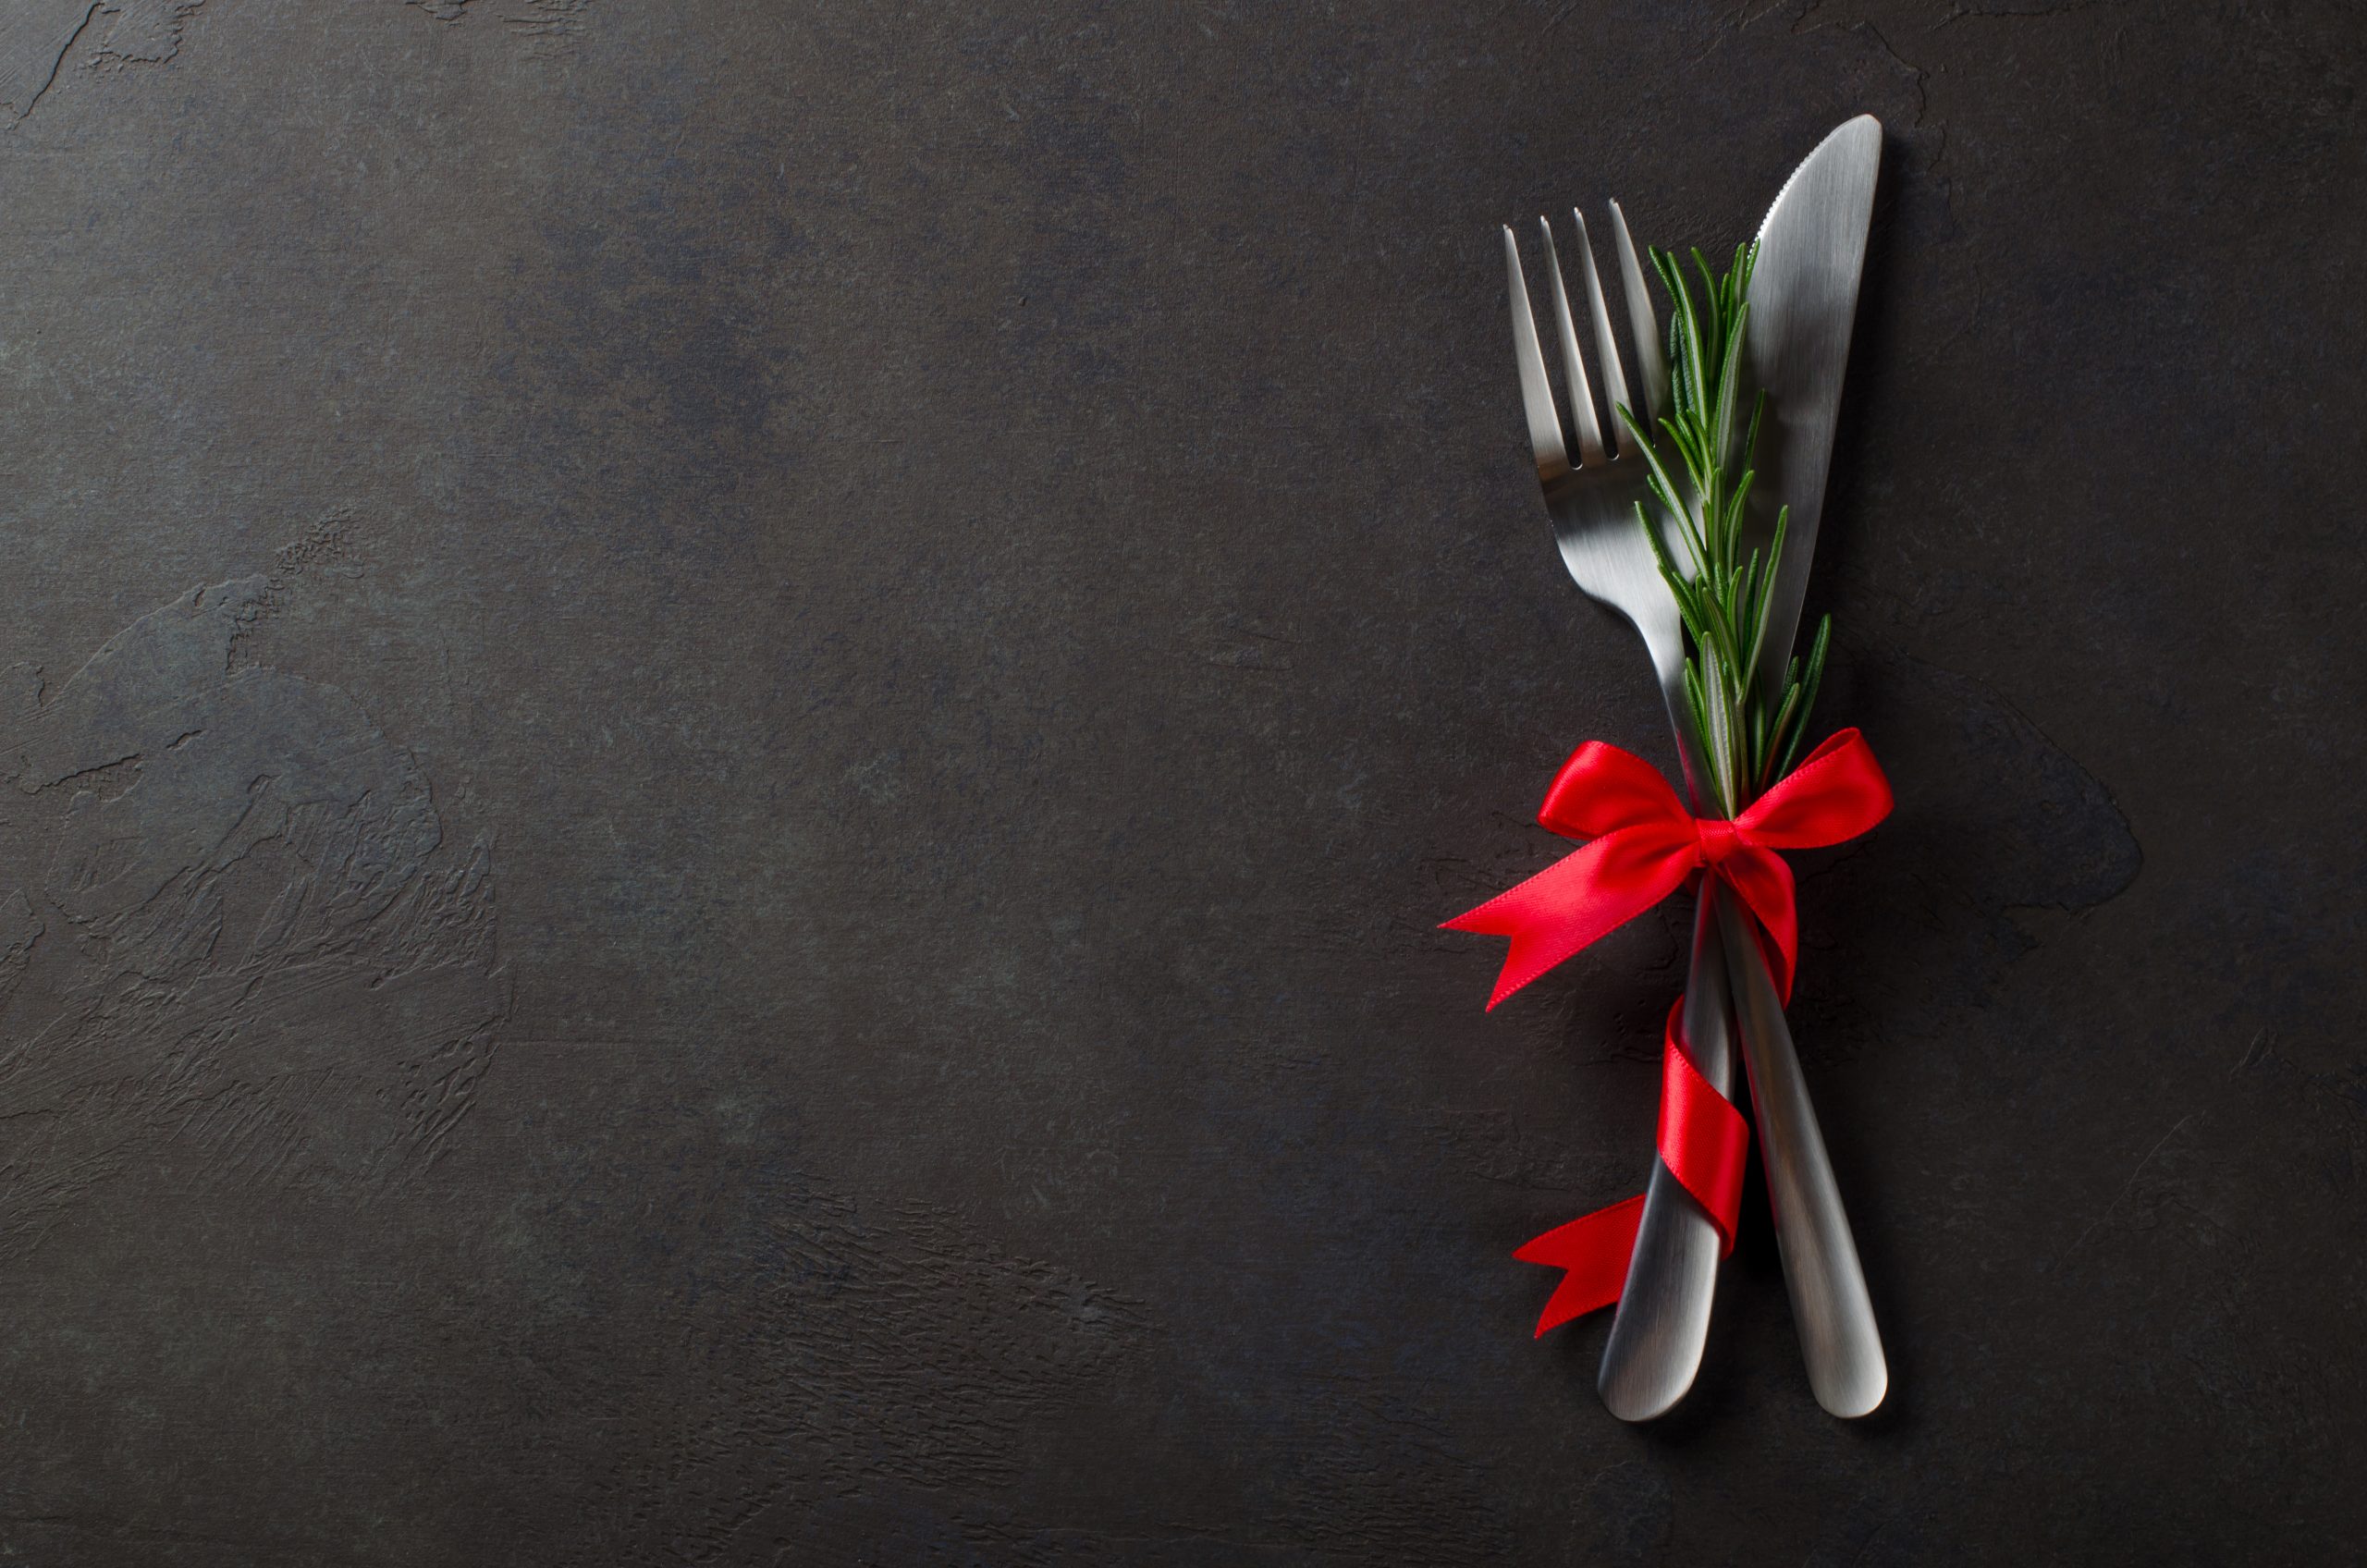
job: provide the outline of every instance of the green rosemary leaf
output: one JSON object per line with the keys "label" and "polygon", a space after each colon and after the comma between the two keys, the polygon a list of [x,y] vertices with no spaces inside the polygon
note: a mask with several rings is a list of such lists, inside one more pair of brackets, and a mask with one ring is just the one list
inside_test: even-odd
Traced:
{"label": "green rosemary leaf", "polygon": [[1763,557],[1755,548],[1749,554],[1738,584],[1735,601],[1739,611],[1738,644],[1752,651],[1754,664],[1761,632],[1766,597],[1762,583],[1773,574],[1765,570]]}
{"label": "green rosemary leaf", "polygon": [[1697,492],[1705,488],[1711,481],[1711,467],[1708,454],[1696,438],[1694,432],[1663,421],[1663,425],[1671,436],[1671,442],[1682,459],[1689,480]]}
{"label": "green rosemary leaf", "polygon": [[[1654,447],[1648,442],[1642,444],[1644,457],[1648,466],[1648,487],[1679,526],[1680,535],[1686,543],[1694,569],[1687,576],[1698,576],[1707,563],[1707,544],[1678,500],[1676,487]],[[1657,532],[1647,523],[1647,532],[1657,536]]]}
{"label": "green rosemary leaf", "polygon": [[[1643,502],[1639,500],[1636,504],[1637,516],[1650,546],[1663,579],[1673,583],[1683,580],[1660,529],[1654,526]],[[1680,615],[1683,609],[1683,598],[1679,596]]]}
{"label": "green rosemary leaf", "polygon": [[1709,727],[1700,671],[1698,660],[1688,659],[1686,666],[1686,692],[1695,737],[1703,737],[1708,734]]}
{"label": "green rosemary leaf", "polygon": [[1676,406],[1682,411],[1696,409],[1709,396],[1701,325],[1691,292],[1673,255],[1659,268],[1673,296],[1672,301],[1683,349],[1678,360],[1685,371],[1685,398]]}
{"label": "green rosemary leaf", "polygon": [[[1755,790],[1763,790],[1773,782],[1780,753],[1787,752],[1786,739],[1795,717],[1799,716],[1800,687],[1795,679],[1786,684],[1783,700],[1772,725],[1761,767]],[[1795,658],[1792,668],[1797,670],[1798,662]]]}
{"label": "green rosemary leaf", "polygon": [[1748,313],[1747,302],[1734,308],[1732,325],[1724,349],[1711,447],[1721,468],[1733,460],[1732,445],[1735,399],[1740,378],[1740,360]]}
{"label": "green rosemary leaf", "polygon": [[[1752,631],[1748,641],[1753,652],[1753,666],[1765,655],[1764,641],[1788,529],[1788,507],[1779,508],[1770,545],[1763,574],[1758,584],[1752,614]],[[1794,657],[1790,667],[1794,673],[1786,676],[1786,686],[1796,680],[1797,660]]]}
{"label": "green rosemary leaf", "polygon": [[1775,776],[1788,774],[1797,758],[1807,731],[1807,720],[1816,700],[1828,652],[1831,629],[1831,616],[1821,618],[1808,657],[1805,680],[1799,690],[1798,723],[1792,735]]}
{"label": "green rosemary leaf", "polygon": [[1705,650],[1700,661],[1703,668],[1701,683],[1708,721],[1703,726],[1706,759],[1718,802],[1731,815],[1734,801],[1730,704],[1732,693],[1713,653]]}
{"label": "green rosemary leaf", "polygon": [[1722,528],[1731,536],[1739,539],[1745,516],[1745,510],[1755,474],[1753,471],[1746,471],[1735,484],[1732,495],[1726,498],[1724,512],[1720,521]]}

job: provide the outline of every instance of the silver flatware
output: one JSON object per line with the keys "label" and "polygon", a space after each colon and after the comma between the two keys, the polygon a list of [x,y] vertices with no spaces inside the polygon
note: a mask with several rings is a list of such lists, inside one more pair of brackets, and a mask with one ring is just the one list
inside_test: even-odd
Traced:
{"label": "silver flatware", "polygon": [[[1613,203],[1613,227],[1642,398],[1631,403],[1583,216],[1576,213],[1581,286],[1608,399],[1599,411],[1549,224],[1545,226],[1546,261],[1571,428],[1567,441],[1537,333],[1515,235],[1503,230],[1516,364],[1539,483],[1565,568],[1583,592],[1624,614],[1643,640],[1661,685],[1689,791],[1699,811],[1706,775],[1686,718],[1682,620],[1634,509],[1645,494],[1644,466],[1624,424],[1607,447],[1600,423],[1625,403],[1653,420],[1667,411],[1668,382],[1641,269],[1621,210]],[[1606,1346],[1597,1388],[1608,1409],[1624,1420],[1645,1420],[1669,1410],[1693,1385],[1705,1344],[1723,1240],[1708,1214],[1655,1156],[1626,1280]],[[1691,1057],[1705,1079],[1723,1096],[1733,1095],[1734,1060],[1715,883],[1704,880],[1682,1022]]]}
{"label": "silver flatware", "polygon": [[[1832,1415],[1857,1417],[1877,1407],[1887,1390],[1887,1368],[1856,1250],[1772,977],[1740,913],[1703,881],[1683,1019],[1694,1064],[1720,1093],[1732,1097],[1733,1035],[1743,1038],[1787,1284],[1815,1396]],[[1788,178],[1761,227],[1748,343],[1755,380],[1770,390],[1773,478],[1762,487],[1793,509],[1762,666],[1779,676],[1798,621],[1821,503],[1880,152],[1879,123],[1863,116],[1836,129]],[[1580,276],[1608,405],[1599,413],[1550,227],[1544,225],[1551,298],[1571,423],[1566,440],[1539,345],[1513,231],[1504,229],[1516,361],[1538,475],[1565,567],[1584,592],[1623,613],[1644,640],[1662,690],[1695,810],[1708,798],[1683,699],[1684,651],[1681,623],[1633,508],[1645,489],[1629,431],[1616,420],[1628,390],[1582,214],[1574,214],[1580,244]],[[1674,1406],[1699,1375],[1723,1241],[1711,1219],[1657,1157],[1598,1384],[1606,1406],[1624,1420],[1650,1419]],[[1650,423],[1666,411],[1667,380],[1641,268],[1621,210],[1612,203],[1613,227],[1642,396],[1630,404]],[[1606,444],[1602,418],[1616,427]]]}

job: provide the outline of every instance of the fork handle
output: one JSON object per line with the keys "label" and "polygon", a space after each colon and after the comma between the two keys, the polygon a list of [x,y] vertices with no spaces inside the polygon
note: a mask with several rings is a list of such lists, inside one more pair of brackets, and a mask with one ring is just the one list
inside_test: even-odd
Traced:
{"label": "fork handle", "polygon": [[[1655,1158],[1630,1261],[1600,1366],[1597,1389],[1607,1408],[1621,1420],[1642,1421],[1666,1413],[1688,1391],[1698,1373],[1707,1338],[1723,1240],[1710,1216],[1662,1160]],[[1732,1097],[1734,1068],[1727,979],[1716,910],[1720,895],[1715,878],[1703,878],[1697,912],[1690,967],[1684,1004],[1684,1030],[1688,1054],[1704,1078],[1722,1095]]]}
{"label": "fork handle", "polygon": [[1760,947],[1730,899],[1718,904],[1718,916],[1784,1270],[1814,1396],[1828,1413],[1844,1418],[1866,1415],[1880,1404],[1887,1390],[1886,1363],[1861,1266],[1778,995]]}
{"label": "fork handle", "polygon": [[[1707,1213],[1656,1156],[1635,1242],[1598,1378],[1598,1393],[1613,1415],[1633,1423],[1663,1415],[1689,1391],[1702,1361],[1723,1240]],[[1686,1039],[1696,1067],[1723,1096],[1733,1097],[1734,1066],[1732,1011],[1717,909],[1721,900],[1715,877],[1703,877],[1700,885],[1683,1016]],[[1687,718],[1684,643],[1673,615],[1664,622],[1637,620],[1662,690],[1689,795],[1698,811],[1707,776]]]}

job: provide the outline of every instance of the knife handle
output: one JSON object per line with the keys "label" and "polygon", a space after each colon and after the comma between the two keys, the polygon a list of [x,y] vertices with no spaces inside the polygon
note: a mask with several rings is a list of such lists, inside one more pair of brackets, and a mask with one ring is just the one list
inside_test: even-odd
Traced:
{"label": "knife handle", "polygon": [[1731,980],[1735,1014],[1748,1072],[1783,1267],[1813,1392],[1825,1411],[1841,1417],[1865,1416],[1880,1404],[1887,1390],[1886,1363],[1858,1256],[1773,981],[1758,943],[1730,900],[1719,901],[1718,915]]}
{"label": "knife handle", "polygon": [[[1704,1353],[1723,1241],[1709,1215],[1659,1158],[1655,1158],[1627,1273],[1605,1348],[1597,1391],[1611,1413],[1624,1421],[1642,1421],[1666,1413],[1690,1390]],[[1734,1068],[1726,967],[1716,913],[1717,879],[1702,878],[1684,1009],[1684,1034],[1694,1065],[1720,1094],[1732,1098]]]}

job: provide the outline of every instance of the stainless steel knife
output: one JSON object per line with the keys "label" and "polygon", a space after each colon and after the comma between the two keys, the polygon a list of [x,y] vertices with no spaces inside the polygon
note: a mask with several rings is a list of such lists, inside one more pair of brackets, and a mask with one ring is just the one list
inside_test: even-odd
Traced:
{"label": "stainless steel knife", "polygon": [[[1761,226],[1746,345],[1752,382],[1768,393],[1761,482],[1768,499],[1790,511],[1763,640],[1760,665],[1765,692],[1777,698],[1796,636],[1813,555],[1859,288],[1881,151],[1881,126],[1864,115],[1834,130],[1787,180]],[[1886,1360],[1855,1245],[1776,990],[1755,942],[1730,900],[1720,912],[1740,1038],[1784,1271],[1813,1392],[1826,1411],[1846,1418],[1870,1414],[1888,1390]]]}

